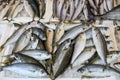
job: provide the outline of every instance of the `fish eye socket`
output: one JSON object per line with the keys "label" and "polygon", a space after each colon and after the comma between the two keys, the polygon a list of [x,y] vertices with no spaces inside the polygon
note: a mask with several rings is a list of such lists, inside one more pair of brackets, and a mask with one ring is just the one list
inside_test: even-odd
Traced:
{"label": "fish eye socket", "polygon": [[80,72],[83,73],[85,71],[82,69],[80,69]]}

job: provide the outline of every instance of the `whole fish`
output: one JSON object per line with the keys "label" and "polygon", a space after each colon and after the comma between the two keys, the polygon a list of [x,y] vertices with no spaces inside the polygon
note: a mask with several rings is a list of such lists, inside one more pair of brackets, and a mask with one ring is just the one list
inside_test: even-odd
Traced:
{"label": "whole fish", "polygon": [[47,51],[41,50],[37,49],[39,50],[24,50],[19,52],[21,53],[28,56],[32,57],[38,60],[43,60],[50,59],[52,57],[51,54],[50,55]]}
{"label": "whole fish", "polygon": [[53,68],[55,69],[54,74],[55,72],[55,78],[56,78],[64,72],[65,72],[65,71],[68,67],[70,63],[72,57],[73,49],[73,44],[70,46],[69,47],[67,50],[63,51],[64,52],[60,54],[58,59],[56,60],[59,60],[55,62],[57,63],[55,63]]}
{"label": "whole fish", "polygon": [[36,35],[42,40],[46,40],[46,35],[43,30],[39,29],[41,28],[34,28],[36,27],[32,28],[32,33]]}
{"label": "whole fish", "polygon": [[71,43],[71,41],[72,40],[68,39],[65,41],[60,45],[58,47],[55,53],[55,60],[58,58],[62,51],[65,51],[63,50],[68,49]]}
{"label": "whole fish", "polygon": [[28,0],[29,3],[32,8],[32,9],[37,16],[40,17],[40,14],[39,11],[40,13],[39,8],[39,2],[36,0]]}
{"label": "whole fish", "polygon": [[[109,20],[120,20],[120,13],[119,15],[120,9],[120,5],[118,5],[118,6],[112,9],[106,13],[98,17],[102,18],[100,19]],[[115,15],[114,16],[114,14],[115,14]]]}
{"label": "whole fish", "polygon": [[106,66],[107,64],[106,56],[108,52],[107,47],[106,41],[105,41],[104,37],[101,32],[97,27],[93,27],[92,30],[93,41],[96,48],[98,54],[101,59],[104,63]]}
{"label": "whole fish", "polygon": [[[105,75],[107,75],[107,73],[109,74],[112,74],[112,75],[114,74],[114,75],[120,76],[120,72],[113,68],[111,67],[109,67],[108,69],[104,70],[105,69],[105,66],[104,65],[100,65],[100,64],[91,64],[91,65],[86,65],[86,66],[84,66],[78,69],[77,71],[79,71],[84,74],[85,73],[85,71],[88,71],[88,72],[90,71],[92,73],[92,72],[99,72],[99,73],[102,72],[103,75],[105,73]],[[102,76],[99,74],[99,76]],[[106,72],[108,72],[106,73]]]}
{"label": "whole fish", "polygon": [[16,43],[16,45],[13,51],[16,52],[23,50],[29,43],[32,32],[31,28],[30,30],[25,31],[20,37]]}
{"label": "whole fish", "polygon": [[74,63],[76,59],[80,56],[81,52],[84,50],[86,42],[86,36],[85,32],[81,33],[77,38],[75,44],[72,58],[71,63],[72,65]]}
{"label": "whole fish", "polygon": [[79,25],[70,30],[65,33],[58,42],[58,44],[60,44],[66,40],[69,39],[73,39],[79,34],[84,30],[82,29],[86,26],[84,25]]}
{"label": "whole fish", "polygon": [[70,2],[70,21],[72,17],[75,10],[75,1],[73,0],[69,0]]}
{"label": "whole fish", "polygon": [[82,52],[81,54],[72,65],[72,67],[79,66],[83,64],[86,64],[91,57],[92,59],[92,57],[95,53],[96,49],[95,51],[95,48],[91,47],[89,48],[85,48]]}
{"label": "whole fish", "polygon": [[33,58],[26,55],[22,54],[18,52],[19,53],[15,53],[10,56],[13,56],[17,61],[17,63],[35,63],[41,65],[42,65],[40,62]]}
{"label": "whole fish", "polygon": [[10,64],[12,65],[2,67],[2,71],[3,70],[14,72],[20,74],[24,76],[31,77],[40,77],[48,75],[47,74],[44,69],[42,69],[39,65],[31,63],[16,63],[14,64]]}
{"label": "whole fish", "polygon": [[39,7],[40,19],[41,17],[42,19],[45,12],[45,8],[44,10],[45,6],[46,8],[44,0],[40,0],[39,3]]}

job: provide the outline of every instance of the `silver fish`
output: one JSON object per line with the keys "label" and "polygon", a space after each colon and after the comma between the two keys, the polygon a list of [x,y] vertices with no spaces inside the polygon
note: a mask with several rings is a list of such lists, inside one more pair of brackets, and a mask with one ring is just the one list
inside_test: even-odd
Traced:
{"label": "silver fish", "polygon": [[[102,72],[103,75],[105,72],[105,75],[110,74],[114,75],[112,74],[119,76],[120,76],[120,72],[115,69],[111,67],[107,68],[109,69],[104,70],[105,68],[105,66],[104,65],[96,64],[90,64],[92,65],[87,65],[82,67],[77,70],[78,71],[82,72],[84,75],[85,71],[90,71],[91,73],[94,72],[100,72],[98,73]],[[100,73],[99,76],[101,76]]]}
{"label": "silver fish", "polygon": [[106,41],[105,41],[104,37],[101,32],[97,27],[93,27],[92,30],[93,41],[96,48],[98,54],[101,59],[104,63],[106,66],[107,64],[106,56],[108,52],[107,47]]}
{"label": "silver fish", "polygon": [[42,50],[23,50],[25,51],[20,51],[20,53],[21,53],[28,56],[32,57],[38,60],[43,60],[50,59],[52,57],[51,54],[46,51]]}
{"label": "silver fish", "polygon": [[71,41],[72,40],[68,39],[65,41],[60,45],[59,46],[56,51],[55,54],[55,60],[58,58],[62,51],[65,51],[63,50],[68,49],[71,43]]}
{"label": "silver fish", "polygon": [[75,20],[81,12],[83,9],[83,8],[85,1],[84,0],[80,0],[78,5],[73,15],[72,20]]}
{"label": "silver fish", "polygon": [[77,38],[75,44],[72,58],[71,63],[71,64],[75,62],[76,60],[80,55],[83,50],[84,50],[86,42],[86,36],[85,32],[81,33]]}
{"label": "silver fish", "polygon": [[85,25],[81,25],[77,26],[65,33],[62,37],[58,42],[58,44],[60,44],[66,40],[69,39],[73,39],[84,30],[85,29],[83,29]]}
{"label": "silver fish", "polygon": [[[100,16],[101,19],[108,20],[120,20],[120,13],[119,15],[120,9],[120,5],[114,8],[108,12]],[[114,14],[115,14],[115,15],[114,16]]]}
{"label": "silver fish", "polygon": [[53,69],[55,67],[56,70],[54,71],[55,73],[55,78],[56,78],[63,73],[66,69],[66,67],[67,69],[69,65],[72,57],[73,47],[73,45],[69,46],[69,47],[66,51],[65,49],[65,53],[63,50],[63,54],[62,52],[57,60],[59,60],[55,62],[57,63],[55,63]]}
{"label": "silver fish", "polygon": [[63,6],[64,0],[58,0],[57,3],[57,17],[61,18],[60,17],[61,11]]}
{"label": "silver fish", "polygon": [[16,52],[23,50],[29,43],[32,32],[31,28],[30,30],[25,31],[20,37],[16,43],[15,47],[13,51]]}
{"label": "silver fish", "polygon": [[45,31],[43,31],[39,28],[34,28],[36,27],[32,28],[33,33],[32,31],[32,33],[37,35],[41,40],[46,40],[46,34],[43,32]]}
{"label": "silver fish", "polygon": [[12,64],[8,66],[5,66],[1,69],[8,71],[14,72],[25,76],[32,77],[40,77],[45,76],[48,74],[45,72],[46,71],[42,69],[39,65],[30,63],[14,63],[16,64]]}

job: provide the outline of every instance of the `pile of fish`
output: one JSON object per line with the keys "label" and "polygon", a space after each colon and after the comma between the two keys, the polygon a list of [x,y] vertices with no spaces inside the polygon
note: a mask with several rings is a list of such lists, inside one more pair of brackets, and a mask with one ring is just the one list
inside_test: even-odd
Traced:
{"label": "pile of fish", "polygon": [[[83,76],[93,76],[93,73],[98,74],[102,73],[101,74],[103,75],[98,75],[95,77],[102,77],[116,75],[116,76],[120,76],[120,62],[110,63],[114,61],[110,56],[115,56],[114,60],[120,56],[120,52],[113,53],[108,50],[107,46],[107,42],[104,37],[108,37],[110,36],[105,36],[100,28],[94,26],[94,20],[99,19],[116,20],[120,21],[120,17],[119,11],[120,13],[120,7],[114,4],[116,0],[52,0],[54,4],[53,5],[53,12],[52,16],[54,17],[58,17],[60,22],[57,24],[55,29],[53,29],[38,20],[36,24],[40,24],[36,26],[31,25],[34,21],[27,23],[23,24],[15,23],[12,24],[18,29],[0,46],[0,51],[4,52],[8,46],[12,46],[10,50],[11,50],[11,54],[7,55],[1,57],[6,59],[5,60],[1,62],[0,70],[3,71],[10,71],[15,73],[18,74],[29,77],[48,77],[52,79],[53,80],[62,75],[70,66],[72,70],[75,66],[79,66],[81,67],[75,69],[77,73]],[[23,3],[26,10],[32,18],[33,20],[37,16],[39,19],[44,18],[45,10],[44,8],[49,0],[9,0],[6,5],[5,3],[7,2],[1,1],[0,14],[0,19],[12,20],[20,11],[18,10],[22,9],[23,5],[20,4]],[[64,25],[64,21],[73,21],[75,20],[85,20],[85,23],[83,24],[76,25],[73,27],[65,30]],[[88,21],[93,20],[93,22],[88,23],[90,22]],[[88,45],[91,41],[92,45]],[[103,28],[106,30],[109,28]],[[114,8],[112,7],[117,6]],[[11,5],[14,4],[13,6]],[[87,40],[89,39],[90,41]]]}
{"label": "pile of fish", "polygon": [[[28,14],[26,14],[22,15],[18,15],[24,10],[23,9],[25,10],[32,19],[32,20],[36,20],[35,18],[37,17],[37,20],[43,19],[51,20],[51,18],[58,18],[59,21],[66,22],[64,21],[72,22],[76,20],[80,20],[79,21],[83,20],[87,21],[92,20],[97,18],[95,17],[101,16],[101,18],[106,19],[116,19],[120,20],[118,16],[119,16],[119,4],[119,0],[50,0],[52,1],[46,0],[1,0],[0,3],[0,20],[3,20],[14,21],[17,16],[23,16]],[[109,12],[109,10],[113,10],[109,13],[107,13],[105,12]],[[117,15],[111,15],[115,13]],[[118,6],[117,8],[113,8],[117,6]],[[110,17],[111,16],[113,17]]]}

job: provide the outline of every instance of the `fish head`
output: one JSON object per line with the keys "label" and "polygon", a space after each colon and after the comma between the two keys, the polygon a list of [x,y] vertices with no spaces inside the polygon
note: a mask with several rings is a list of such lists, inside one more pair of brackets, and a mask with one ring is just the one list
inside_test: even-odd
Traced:
{"label": "fish head", "polygon": [[52,57],[50,53],[45,53],[47,54],[43,55],[44,59],[50,59]]}
{"label": "fish head", "polygon": [[46,35],[38,35],[43,39],[41,40],[46,40]]}

